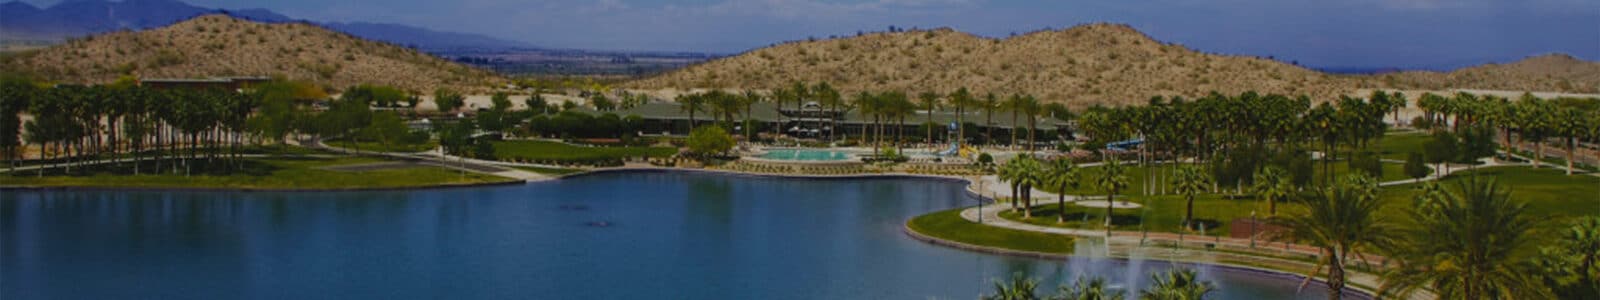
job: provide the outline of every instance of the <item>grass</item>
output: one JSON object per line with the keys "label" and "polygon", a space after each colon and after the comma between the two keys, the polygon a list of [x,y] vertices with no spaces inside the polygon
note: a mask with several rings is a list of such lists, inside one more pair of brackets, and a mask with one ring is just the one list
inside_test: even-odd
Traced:
{"label": "grass", "polygon": [[[1508,166],[1481,168],[1454,173],[1442,180],[1441,184],[1448,190],[1453,191],[1458,188],[1458,184],[1474,176],[1492,177],[1499,184],[1509,189],[1513,200],[1527,203],[1527,214],[1543,219],[1557,220],[1580,216],[1600,215],[1600,177],[1583,174],[1569,176],[1564,174],[1564,169],[1559,169],[1544,167],[1537,169],[1524,166]],[[1416,183],[1385,188],[1382,195],[1390,209],[1405,208],[1415,194]]]}
{"label": "grass", "polygon": [[[1453,191],[1457,184],[1474,175],[1496,178],[1501,185],[1510,188],[1513,199],[1526,202],[1528,206],[1526,214],[1538,219],[1548,220],[1545,225],[1564,226],[1566,219],[1582,216],[1600,215],[1600,177],[1585,175],[1566,176],[1562,170],[1549,168],[1534,169],[1527,167],[1494,167],[1459,172],[1445,178],[1442,182],[1446,188]],[[1139,209],[1113,209],[1113,225],[1115,230],[1138,231],[1142,226],[1150,231],[1176,233],[1183,230],[1180,225],[1185,209],[1185,200],[1179,195],[1139,196],[1124,195],[1117,198],[1142,205]],[[1194,214],[1197,224],[1204,224],[1208,236],[1226,235],[1233,220],[1250,217],[1252,212],[1263,218],[1268,216],[1268,204],[1252,197],[1229,199],[1213,194],[1196,195]],[[1058,210],[1055,200],[1038,200],[1031,219],[1023,220],[1021,212],[1001,212],[1002,217],[1016,221],[1045,226],[1087,229],[1103,229],[1104,207],[1082,207],[1068,203],[1065,210],[1067,221],[1062,223],[1057,222]],[[1408,220],[1410,205],[1416,194],[1415,183],[1382,188],[1380,195],[1385,204],[1379,214],[1381,220]],[[1302,207],[1291,202],[1278,202],[1278,214],[1300,213]],[[1199,234],[1197,225],[1186,233]]]}
{"label": "grass", "polygon": [[347,139],[325,140],[326,145],[337,147],[355,149],[366,151],[393,152],[401,152],[410,153],[428,151],[438,148],[438,142],[435,140],[430,140],[424,143],[416,144],[391,143],[386,146],[380,143],[372,141],[361,141],[354,143],[354,148]]}
{"label": "grass", "polygon": [[1423,145],[1432,137],[1425,132],[1409,132],[1407,133],[1390,133],[1375,142],[1371,147],[1379,152],[1383,159],[1401,160],[1404,161],[1411,152],[1423,153]]}
{"label": "grass", "polygon": [[207,172],[203,163],[197,163],[191,177],[180,173],[164,172],[160,174],[147,173],[155,167],[151,161],[141,166],[143,174],[133,175],[131,163],[100,167],[84,173],[66,174],[59,168],[45,171],[42,177],[31,171],[0,174],[0,180],[7,186],[51,187],[134,187],[157,188],[235,188],[258,189],[342,189],[416,187],[455,184],[468,184],[510,181],[511,179],[473,173],[465,173],[438,167],[420,166],[364,171],[338,171],[321,169],[330,166],[384,162],[378,158],[350,157],[322,158],[316,157],[243,158],[240,169],[230,172]]}
{"label": "grass", "polygon": [[628,157],[668,157],[676,153],[676,149],[665,147],[588,147],[548,141],[494,141],[493,145],[496,156],[503,158],[516,158],[528,160],[552,160],[575,161],[603,159],[618,159]]}
{"label": "grass", "polygon": [[962,218],[959,213],[965,208],[958,208],[919,216],[908,221],[908,227],[916,232],[936,238],[973,245],[1016,250],[1060,254],[1069,254],[1073,252],[1074,241],[1072,237],[1059,235],[1008,229],[978,224]]}
{"label": "grass", "polygon": [[[1170,182],[1161,182],[1170,180],[1174,169],[1169,166],[1148,166],[1126,165],[1124,171],[1129,180],[1129,186],[1119,192],[1119,196],[1132,195],[1139,195],[1147,183],[1145,177],[1153,168],[1157,173],[1148,184],[1155,184],[1158,188],[1165,184],[1170,191]],[[1068,194],[1102,196],[1106,194],[1096,183],[1103,167],[1099,166],[1083,167],[1080,171],[1080,184],[1076,187],[1068,187]],[[1404,175],[1404,165],[1396,163],[1383,163],[1383,172],[1379,182],[1403,180],[1410,179]],[[1344,161],[1334,161],[1329,163],[1334,177],[1338,178],[1349,171],[1349,164]],[[1321,163],[1317,162],[1313,166],[1313,176],[1314,182],[1320,182],[1324,175]],[[1048,186],[1041,186],[1037,189],[1049,192],[1055,192],[1056,188]],[[1220,188],[1232,190],[1234,186],[1223,186]],[[1008,191],[1005,196],[1010,196]]]}
{"label": "grass", "polygon": [[[1179,232],[1187,203],[1181,195],[1163,195],[1159,196],[1137,196],[1120,198],[1143,206],[1135,209],[1113,209],[1112,221],[1114,230],[1124,231]],[[1202,224],[1205,228],[1205,234],[1209,236],[1226,235],[1231,221],[1237,218],[1248,218],[1253,210],[1264,219],[1268,214],[1268,204],[1253,198],[1235,199],[1226,199],[1214,194],[1196,195],[1194,211],[1195,222],[1190,233],[1198,234]],[[1105,208],[1080,206],[1066,202],[1066,223],[1057,222],[1060,213],[1056,201],[1036,201],[1032,219],[1022,219],[1023,213],[1007,211],[999,213],[1003,218],[1035,225],[1087,229],[1104,229]],[[1279,208],[1280,214],[1288,205],[1280,201]]]}
{"label": "grass", "polygon": [[544,167],[522,166],[514,166],[513,168],[524,170],[541,174],[546,175],[559,176],[572,174],[585,171],[580,169],[566,168],[548,168]]}

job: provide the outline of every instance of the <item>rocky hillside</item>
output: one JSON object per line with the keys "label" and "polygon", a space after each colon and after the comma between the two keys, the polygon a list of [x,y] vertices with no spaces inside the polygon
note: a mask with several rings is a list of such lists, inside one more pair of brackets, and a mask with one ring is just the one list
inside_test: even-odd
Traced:
{"label": "rocky hillside", "polygon": [[[1494,69],[1469,75],[1410,73],[1388,77],[1327,74],[1264,58],[1205,54],[1174,44],[1159,42],[1130,27],[1113,24],[1090,24],[1062,30],[1041,31],[1004,39],[986,38],[945,29],[889,33],[875,33],[847,38],[789,43],[761,49],[629,83],[628,87],[649,89],[702,87],[766,89],[798,81],[825,81],[848,92],[863,90],[950,91],[963,86],[980,93],[1030,93],[1050,102],[1062,102],[1078,107],[1096,104],[1142,103],[1151,96],[1201,96],[1211,91],[1236,94],[1247,90],[1317,97],[1324,100],[1361,88],[1386,87],[1399,84],[1462,87],[1555,87],[1561,78],[1571,82],[1573,91],[1600,86],[1600,76],[1593,72],[1598,64],[1580,61],[1572,73],[1583,75],[1571,79],[1543,65],[1565,66],[1565,62],[1521,63],[1486,68]],[[1486,74],[1516,74],[1510,79]]]}
{"label": "rocky hillside", "polygon": [[183,78],[222,76],[282,76],[292,79],[313,81],[336,89],[364,83],[390,85],[413,91],[429,91],[438,87],[452,87],[469,90],[477,90],[506,81],[494,73],[452,63],[411,49],[362,39],[303,23],[267,24],[237,19],[223,15],[206,15],[158,29],[133,32],[117,32],[80,39],[32,53],[10,56],[0,63],[7,70],[14,70],[57,81],[87,83],[108,82],[126,74],[142,77]]}
{"label": "rocky hillside", "polygon": [[1521,91],[1547,91],[1577,93],[1600,93],[1600,63],[1584,61],[1565,54],[1552,54],[1530,57],[1516,62],[1505,64],[1489,64],[1459,69],[1448,73],[1417,71],[1410,71],[1376,76],[1387,85],[1399,88],[1426,89],[1464,88],[1477,89]]}

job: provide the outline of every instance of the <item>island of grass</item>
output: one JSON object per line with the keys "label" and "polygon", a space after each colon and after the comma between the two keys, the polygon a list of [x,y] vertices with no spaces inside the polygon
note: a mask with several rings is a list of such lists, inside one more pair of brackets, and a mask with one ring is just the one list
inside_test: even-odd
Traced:
{"label": "island of grass", "polygon": [[551,141],[519,140],[508,140],[506,141],[494,141],[492,145],[496,156],[501,159],[537,162],[590,162],[606,160],[617,160],[628,158],[650,157],[655,158],[672,156],[677,150],[669,147],[599,146],[583,146]]}
{"label": "island of grass", "polygon": [[455,170],[415,162],[397,161],[366,157],[320,156],[277,156],[244,158],[232,163],[225,160],[215,160],[209,163],[202,159],[194,160],[186,175],[182,169],[174,170],[169,166],[179,160],[168,159],[162,173],[150,173],[156,167],[155,162],[147,160],[140,164],[140,173],[136,176],[133,163],[105,164],[87,168],[74,168],[70,174],[65,168],[53,168],[42,170],[22,170],[0,174],[0,185],[8,187],[85,187],[108,188],[192,188],[215,189],[292,190],[331,190],[400,188],[471,185],[517,182],[513,179]]}
{"label": "island of grass", "polygon": [[979,247],[1057,255],[1072,254],[1074,247],[1074,238],[1062,235],[1008,229],[975,223],[962,218],[960,212],[966,208],[959,208],[919,216],[907,222],[907,228],[918,234],[940,240]]}
{"label": "island of grass", "polygon": [[[1493,179],[1510,189],[1512,200],[1527,202],[1527,213],[1546,218],[1545,225],[1560,226],[1570,218],[1600,214],[1600,188],[1600,177],[1585,175],[1567,176],[1562,169],[1548,168],[1535,169],[1525,166],[1502,166],[1459,171],[1441,179],[1439,183],[1447,190],[1455,190],[1457,184],[1474,176]],[[1194,222],[1187,231],[1181,226],[1185,211],[1186,199],[1180,195],[1121,195],[1117,200],[1140,204],[1140,208],[1112,210],[1112,221],[1114,230],[1198,234],[1213,236],[1225,236],[1230,233],[1232,221],[1254,217],[1264,219],[1271,215],[1268,203],[1249,194],[1226,197],[1216,194],[1197,194],[1194,203]],[[1104,230],[1105,207],[1101,206],[1080,206],[1070,202],[1065,204],[1065,222],[1058,221],[1061,212],[1055,199],[1036,200],[1031,218],[1025,218],[1021,211],[1003,211],[1000,216],[1009,220],[1041,226]],[[1405,220],[1411,218],[1407,214],[1414,197],[1418,194],[1416,182],[1381,188],[1379,195],[1385,205],[1379,210],[1380,219]],[[1279,200],[1277,214],[1301,213],[1303,209],[1296,202]]]}

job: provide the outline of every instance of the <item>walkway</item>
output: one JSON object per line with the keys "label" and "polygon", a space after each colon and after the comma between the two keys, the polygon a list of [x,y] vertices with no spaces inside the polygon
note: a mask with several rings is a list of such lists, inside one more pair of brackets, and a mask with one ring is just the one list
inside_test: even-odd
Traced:
{"label": "walkway", "polygon": [[465,171],[522,180],[529,182],[551,180],[555,178],[542,174],[501,166],[494,162],[444,155],[434,151],[413,153],[366,151],[367,150],[356,150],[331,146],[324,143],[320,140],[314,140],[309,143],[308,147],[319,148],[339,152],[380,156],[405,160],[418,160],[432,162],[432,165]]}

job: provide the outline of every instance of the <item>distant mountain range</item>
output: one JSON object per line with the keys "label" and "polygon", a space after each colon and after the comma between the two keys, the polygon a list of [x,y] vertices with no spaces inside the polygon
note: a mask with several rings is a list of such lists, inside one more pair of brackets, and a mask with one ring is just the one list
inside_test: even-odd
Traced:
{"label": "distant mountain range", "polygon": [[1140,104],[1154,96],[1201,97],[1214,91],[1232,95],[1248,91],[1332,99],[1364,89],[1446,90],[1454,88],[1581,93],[1600,93],[1600,62],[1585,61],[1563,54],[1539,55],[1511,63],[1483,65],[1448,71],[1345,70],[1352,73],[1375,73],[1370,75],[1332,74],[1261,57],[1206,54],[1175,44],[1156,40],[1129,26],[1117,24],[1088,24],[1061,30],[1045,30],[1002,39],[988,38],[947,29],[874,33],[844,38],[786,43],[717,59],[627,83],[622,87],[643,89],[692,88],[772,89],[798,82],[826,82],[847,94],[863,91],[951,92],[964,87],[979,95],[993,93],[1002,96],[1018,93],[1037,95],[1041,101],[1063,103],[1073,106]]}
{"label": "distant mountain range", "polygon": [[[68,38],[81,37],[121,30],[138,30],[163,27],[202,15],[220,13],[247,20],[269,23],[303,22],[301,20],[264,9],[226,10],[196,6],[176,0],[125,0],[118,2],[102,0],[68,0],[43,9],[17,0],[0,4],[0,40],[34,40],[60,41]],[[408,25],[359,22],[344,23],[338,22],[309,22],[326,28],[364,38],[430,50],[535,48],[525,43],[475,34],[435,31]]]}

